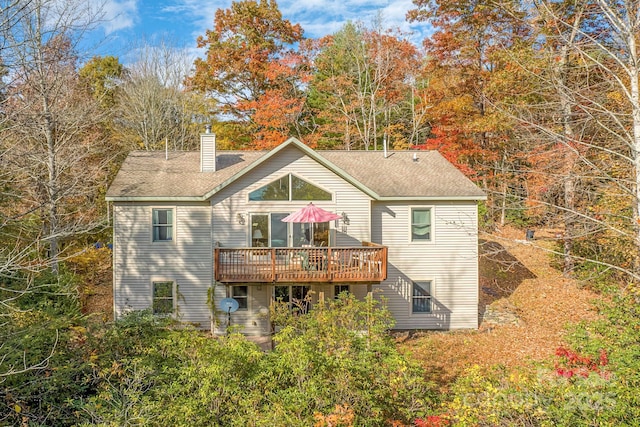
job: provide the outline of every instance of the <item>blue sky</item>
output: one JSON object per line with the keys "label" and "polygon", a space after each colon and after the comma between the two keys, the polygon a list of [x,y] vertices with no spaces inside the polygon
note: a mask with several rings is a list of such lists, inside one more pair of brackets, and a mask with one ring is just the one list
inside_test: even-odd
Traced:
{"label": "blue sky", "polygon": [[[196,38],[213,25],[213,20],[216,9],[229,7],[232,0],[107,0],[104,19],[98,32],[100,37],[105,37],[98,52],[101,56],[109,54],[120,57],[122,62],[127,63],[127,55],[133,43],[144,40],[153,45],[162,38],[174,47],[193,50],[192,55],[198,55],[196,48]],[[393,28],[398,27],[407,32],[412,32],[411,40],[419,44],[427,27],[424,23],[408,24],[405,19],[406,12],[414,7],[410,0],[279,0],[278,4],[284,18],[294,23],[300,23],[305,31],[305,36],[315,38],[336,32],[346,21],[361,21],[368,25],[380,10],[384,26]]]}

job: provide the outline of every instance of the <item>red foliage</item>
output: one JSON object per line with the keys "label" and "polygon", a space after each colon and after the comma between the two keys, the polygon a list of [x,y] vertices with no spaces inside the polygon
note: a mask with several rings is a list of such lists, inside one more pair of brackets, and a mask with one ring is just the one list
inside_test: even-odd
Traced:
{"label": "red foliage", "polygon": [[425,144],[414,146],[413,149],[424,150],[436,150],[442,154],[447,160],[453,164],[467,176],[472,177],[478,174],[464,161],[469,157],[478,154],[478,149],[458,130],[435,125],[431,130],[433,137],[425,139]]}
{"label": "red foliage", "polygon": [[606,380],[609,376],[609,372],[604,369],[608,364],[608,358],[605,350],[601,350],[599,357],[596,361],[590,357],[581,355],[574,351],[560,346],[555,353],[559,359],[555,364],[555,370],[557,375],[567,378],[572,378],[576,376],[587,378],[591,372],[596,373]]}

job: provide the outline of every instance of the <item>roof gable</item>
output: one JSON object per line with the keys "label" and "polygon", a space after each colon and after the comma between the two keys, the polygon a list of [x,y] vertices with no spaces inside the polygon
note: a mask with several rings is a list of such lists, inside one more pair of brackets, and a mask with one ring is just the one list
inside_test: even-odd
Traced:
{"label": "roof gable", "polygon": [[259,167],[270,159],[278,155],[288,147],[292,146],[300,150],[306,155],[344,179],[359,189],[373,198],[377,198],[377,195],[361,183],[332,163],[323,157],[296,138],[291,137],[278,146],[268,152],[259,159],[252,163],[229,179],[214,188],[205,195],[204,199],[208,199],[214,194],[242,177],[252,170]]}

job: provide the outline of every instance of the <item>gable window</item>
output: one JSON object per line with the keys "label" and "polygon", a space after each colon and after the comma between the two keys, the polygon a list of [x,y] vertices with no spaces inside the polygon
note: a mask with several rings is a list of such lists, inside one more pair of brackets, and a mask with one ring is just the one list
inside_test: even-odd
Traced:
{"label": "gable window", "polygon": [[231,293],[231,297],[237,301],[239,305],[238,310],[248,310],[248,286],[244,285],[239,286],[232,286]]}
{"label": "gable window", "polygon": [[165,208],[161,209],[152,209],[152,238],[154,242],[168,241],[172,241],[174,236],[173,228],[174,228],[173,220],[174,216],[174,210],[170,208],[168,209]]}
{"label": "gable window", "polygon": [[412,314],[421,313],[432,313],[432,281],[419,281],[412,283]]}
{"label": "gable window", "polygon": [[249,193],[249,201],[319,201],[332,200],[332,194],[292,174],[288,174],[278,179]]}
{"label": "gable window", "polygon": [[171,315],[174,311],[174,283],[171,281],[161,281],[157,282],[153,282],[152,309],[154,315]]}
{"label": "gable window", "polygon": [[431,241],[432,237],[432,208],[411,208],[411,242]]}

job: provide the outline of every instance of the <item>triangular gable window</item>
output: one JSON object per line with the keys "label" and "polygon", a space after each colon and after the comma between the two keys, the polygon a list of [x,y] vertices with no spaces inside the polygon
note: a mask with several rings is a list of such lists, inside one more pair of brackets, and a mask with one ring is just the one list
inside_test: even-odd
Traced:
{"label": "triangular gable window", "polygon": [[292,174],[289,174],[260,188],[249,193],[249,201],[317,201],[332,200],[332,194]]}

